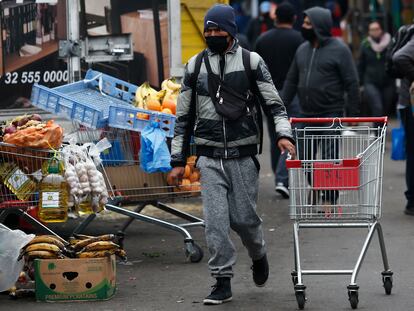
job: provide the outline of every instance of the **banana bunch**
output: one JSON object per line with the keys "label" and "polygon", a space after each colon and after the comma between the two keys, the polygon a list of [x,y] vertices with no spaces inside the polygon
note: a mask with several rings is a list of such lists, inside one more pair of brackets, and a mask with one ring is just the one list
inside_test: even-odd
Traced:
{"label": "banana bunch", "polygon": [[24,257],[27,262],[33,261],[35,259],[48,259],[65,258],[65,246],[63,242],[57,237],[52,235],[41,235],[37,236],[24,247],[22,248],[20,253],[19,260]]}
{"label": "banana bunch", "polygon": [[161,89],[167,91],[167,95],[168,94],[178,93],[179,92],[181,88],[181,84],[177,83],[175,78],[170,78],[165,80],[164,80],[161,85]]}
{"label": "banana bunch", "polygon": [[121,259],[126,260],[126,253],[119,245],[115,243],[115,235],[111,234],[105,234],[107,235],[95,236],[97,237],[81,235],[76,235],[76,237],[70,239],[71,248],[75,253],[76,258],[96,258],[109,256],[114,254],[120,257]]}
{"label": "banana bunch", "polygon": [[160,96],[157,91],[150,86],[148,82],[146,82],[139,86],[136,92],[135,99],[135,106],[142,109],[147,109],[146,105],[146,101],[153,98],[156,98]]}

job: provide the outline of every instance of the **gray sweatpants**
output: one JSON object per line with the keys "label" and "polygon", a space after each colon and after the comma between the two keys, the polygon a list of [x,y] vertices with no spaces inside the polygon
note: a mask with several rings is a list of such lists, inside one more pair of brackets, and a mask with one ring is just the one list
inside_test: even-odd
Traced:
{"label": "gray sweatpants", "polygon": [[258,190],[258,169],[251,157],[247,157],[235,159],[223,159],[200,157],[197,164],[201,171],[202,197],[204,210],[205,230],[207,244],[211,256],[208,264],[213,277],[233,277],[232,267],[236,260],[235,248],[230,238],[230,228],[234,230],[240,237],[250,256],[254,260],[262,258],[266,252],[261,223],[262,221],[256,212],[256,206]]}

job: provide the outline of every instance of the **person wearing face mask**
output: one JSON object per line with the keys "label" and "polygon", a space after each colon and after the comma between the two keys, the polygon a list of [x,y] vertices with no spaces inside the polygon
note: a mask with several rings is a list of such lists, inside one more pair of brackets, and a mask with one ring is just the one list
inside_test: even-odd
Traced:
{"label": "person wearing face mask", "polygon": [[[360,105],[359,84],[357,70],[350,49],[340,40],[331,36],[332,21],[331,12],[327,9],[319,7],[314,7],[304,11],[304,20],[301,31],[305,41],[297,50],[286,79],[282,93],[282,99],[288,108],[297,93],[301,108],[301,112],[304,117],[341,117],[345,115],[350,116],[358,116]],[[337,158],[338,147],[336,141],[332,139],[327,143],[322,144],[321,158]],[[338,191],[326,191],[317,194],[318,200],[322,204],[327,205],[337,203]],[[300,156],[301,158],[314,159],[321,141],[316,141],[312,144],[307,144],[299,149],[306,153]],[[323,130],[319,134],[324,135]]]}
{"label": "person wearing face mask", "polygon": [[260,16],[256,18],[251,20],[247,26],[246,31],[246,35],[249,40],[251,46],[255,46],[255,43],[259,35],[273,28],[274,28],[274,20],[270,17],[271,3],[268,1],[263,1],[259,7]]}
{"label": "person wearing face mask", "polygon": [[[183,175],[188,153],[190,137],[194,137],[198,159],[196,166],[201,170],[202,198],[206,240],[210,255],[208,263],[211,274],[216,281],[212,291],[204,300],[204,304],[220,304],[232,300],[231,280],[236,259],[236,250],[230,238],[230,229],[234,230],[240,237],[252,260],[253,281],[259,287],[264,286],[268,278],[269,270],[261,220],[256,211],[260,165],[256,156],[259,152],[260,136],[257,103],[253,106],[244,105],[245,95],[251,92],[261,98],[260,105],[266,105],[266,110],[273,115],[273,121],[277,135],[274,142],[282,150],[295,155],[294,141],[285,108],[273,83],[269,72],[262,58],[256,53],[241,49],[236,38],[237,31],[233,10],[229,5],[219,4],[209,9],[204,19],[204,35],[208,48],[188,61],[183,79],[181,92],[178,99],[174,138],[171,145],[171,164],[173,168],[169,176],[176,182]],[[216,81],[220,81],[219,87],[215,89]]]}
{"label": "person wearing face mask", "polygon": [[391,77],[387,75],[385,68],[385,64],[387,49],[391,41],[391,37],[389,33],[383,32],[380,22],[374,21],[368,24],[368,36],[362,41],[359,59],[358,67],[360,82],[364,90],[364,97],[366,102],[369,106],[372,116],[381,116],[388,115],[391,111],[391,107],[395,92],[395,82]]}

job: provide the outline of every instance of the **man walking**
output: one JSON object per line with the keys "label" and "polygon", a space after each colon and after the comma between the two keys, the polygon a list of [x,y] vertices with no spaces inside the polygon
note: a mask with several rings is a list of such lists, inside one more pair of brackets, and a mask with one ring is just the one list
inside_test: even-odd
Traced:
{"label": "man walking", "polygon": [[[291,129],[284,106],[272,81],[266,65],[259,55],[242,49],[235,38],[237,32],[233,8],[227,5],[215,5],[207,13],[204,20],[204,35],[208,48],[200,54],[190,59],[186,67],[181,93],[178,100],[177,117],[171,155],[173,169],[170,176],[176,180],[183,176],[190,136],[194,136],[198,158],[197,164],[201,172],[202,196],[204,212],[206,241],[210,252],[209,269],[216,282],[211,293],[204,300],[204,304],[219,304],[232,300],[231,279],[236,258],[235,248],[229,236],[231,228],[239,235],[252,260],[253,279],[256,286],[264,286],[268,277],[269,270],[260,217],[256,214],[256,206],[258,189],[259,163],[256,157],[260,140],[256,114],[256,107],[242,106],[244,96],[251,90],[256,90],[256,95],[261,96],[268,110],[273,116],[277,137],[273,143],[277,144],[281,150],[295,154]],[[232,103],[229,99],[237,93],[240,100]],[[246,67],[246,52],[250,68]],[[220,86],[216,88],[218,79]]]}
{"label": "man walking", "polygon": [[[261,56],[268,66],[274,83],[278,91],[282,90],[284,82],[290,66],[294,58],[297,49],[304,40],[299,32],[292,29],[296,19],[295,9],[289,2],[285,2],[278,5],[275,13],[276,19],[276,23],[275,28],[266,32],[259,37],[256,44],[256,52]],[[272,170],[275,175],[275,190],[285,198],[289,198],[288,183],[288,175],[285,163],[286,159],[286,154],[281,155],[276,145],[271,143],[271,162]],[[300,105],[296,96],[287,109],[288,117],[300,117]],[[272,143],[275,140],[276,134],[271,114],[267,121],[269,136]]]}
{"label": "man walking", "polygon": [[[359,92],[358,74],[349,48],[341,41],[331,36],[332,19],[330,10],[319,7],[314,7],[304,11],[305,16],[302,28],[302,35],[306,41],[297,50],[287,76],[282,96],[288,108],[296,93],[298,93],[302,115],[306,117],[342,117],[345,113],[349,116],[357,116],[359,112],[360,99]],[[338,157],[338,142],[333,139],[321,145],[321,141],[316,140],[305,146],[298,146],[302,159],[314,159],[318,150],[321,149],[321,159],[330,159]],[[336,203],[338,191],[325,191],[317,194],[323,205]],[[320,131],[317,135],[332,135],[332,132]],[[347,94],[347,101],[344,100]]]}
{"label": "man walking", "polygon": [[[403,77],[399,94],[399,99],[398,106],[405,132],[406,138],[406,181],[407,189],[405,193],[407,201],[405,212],[408,215],[414,216],[414,119],[413,115],[414,93],[414,35],[412,35],[411,39],[393,55],[393,62],[400,75]],[[412,24],[410,28],[414,27]]]}

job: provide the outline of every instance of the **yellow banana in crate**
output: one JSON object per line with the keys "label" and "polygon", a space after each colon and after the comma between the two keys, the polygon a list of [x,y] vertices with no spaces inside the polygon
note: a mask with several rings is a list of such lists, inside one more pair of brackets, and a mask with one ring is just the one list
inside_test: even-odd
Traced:
{"label": "yellow banana in crate", "polygon": [[57,246],[61,249],[63,250],[65,246],[62,241],[60,241],[57,237],[49,235],[39,235],[41,236],[37,236],[32,240],[24,247],[26,247],[33,244],[41,243],[45,243],[52,244]]}
{"label": "yellow banana in crate", "polygon": [[82,249],[86,246],[92,243],[100,241],[114,241],[115,237],[115,235],[111,234],[107,234],[105,235],[99,236],[88,239],[82,240],[73,246],[76,251],[80,251]]}
{"label": "yellow banana in crate", "polygon": [[86,252],[81,252],[77,253],[77,257],[80,258],[99,258],[109,256],[115,254],[117,250],[116,249],[113,249],[109,250],[105,250]]}
{"label": "yellow banana in crate", "polygon": [[46,251],[54,253],[58,253],[62,250],[59,247],[53,244],[47,243],[35,243],[37,244],[32,244],[28,246],[24,249],[24,252],[27,253],[34,251]]}
{"label": "yellow banana in crate", "polygon": [[177,81],[173,78],[169,78],[171,79],[168,79],[166,84],[167,88],[173,91],[177,91],[180,90],[181,86],[181,84],[175,82]]}
{"label": "yellow banana in crate", "polygon": [[25,254],[29,261],[31,260],[38,259],[48,259],[65,258],[60,254],[55,253],[53,252],[47,251],[43,251],[35,250],[37,251],[32,251]]}
{"label": "yellow banana in crate", "polygon": [[89,244],[82,249],[82,252],[87,252],[105,250],[118,249],[120,246],[110,241],[100,241],[96,242]]}

